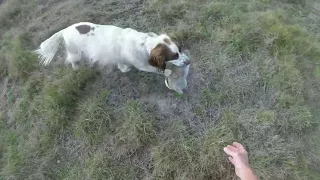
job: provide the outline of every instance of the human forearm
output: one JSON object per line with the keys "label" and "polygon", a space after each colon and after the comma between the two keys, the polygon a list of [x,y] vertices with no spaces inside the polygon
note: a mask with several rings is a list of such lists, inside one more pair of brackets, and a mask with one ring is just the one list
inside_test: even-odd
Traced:
{"label": "human forearm", "polygon": [[242,180],[258,180],[258,178],[252,168],[248,167],[246,168],[242,170],[241,169],[241,174],[239,174],[239,178]]}

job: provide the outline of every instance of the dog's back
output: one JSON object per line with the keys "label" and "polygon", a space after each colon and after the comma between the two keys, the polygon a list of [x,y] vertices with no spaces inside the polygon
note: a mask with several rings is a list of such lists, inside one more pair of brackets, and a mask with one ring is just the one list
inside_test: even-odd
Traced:
{"label": "dog's back", "polygon": [[[99,25],[91,23],[78,23],[66,28],[63,34],[67,52],[74,55],[86,56],[85,57],[89,62],[94,63],[97,61],[101,61],[98,63],[107,64],[112,64],[118,62],[120,54],[119,49],[121,46],[119,39],[123,29],[115,26],[107,25]],[[108,56],[105,55],[108,54]]]}
{"label": "dog's back", "polygon": [[[114,64],[121,63],[121,61],[126,61],[123,63],[133,64],[136,62],[129,62],[137,59],[141,59],[145,52],[142,48],[137,48],[140,42],[139,40],[143,39],[146,34],[138,32],[129,28],[125,29],[110,25],[101,25],[88,22],[83,22],[74,24],[58,32],[42,43],[36,52],[42,61],[42,64],[47,65],[51,62],[58,50],[59,45],[64,41],[67,53],[66,62],[72,64],[73,68],[77,68],[77,64],[83,57],[92,64],[97,62],[102,65]],[[131,57],[135,55],[138,57]]]}

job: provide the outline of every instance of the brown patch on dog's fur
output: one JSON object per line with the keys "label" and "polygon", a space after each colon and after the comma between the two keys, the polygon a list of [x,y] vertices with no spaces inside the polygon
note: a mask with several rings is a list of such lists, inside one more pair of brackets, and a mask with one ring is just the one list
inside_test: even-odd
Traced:
{"label": "brown patch on dog's fur", "polygon": [[164,41],[166,44],[171,45],[172,43],[169,39],[165,38]]}
{"label": "brown patch on dog's fur", "polygon": [[164,71],[166,68],[166,64],[165,62],[180,58],[179,57],[179,54],[177,53],[172,52],[167,46],[168,45],[162,44],[158,44],[151,52],[149,61],[150,65],[154,66],[155,67],[159,68],[159,69]]}
{"label": "brown patch on dog's fur", "polygon": [[91,27],[92,26],[86,25],[80,25],[75,28],[79,31],[80,34],[87,34],[89,31],[90,33]]}

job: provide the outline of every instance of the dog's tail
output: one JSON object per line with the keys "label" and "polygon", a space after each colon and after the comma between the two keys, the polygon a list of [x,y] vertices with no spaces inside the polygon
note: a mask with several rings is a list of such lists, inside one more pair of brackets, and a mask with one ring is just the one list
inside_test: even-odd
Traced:
{"label": "dog's tail", "polygon": [[48,39],[41,43],[40,48],[35,51],[35,52],[38,56],[40,60],[40,64],[44,65],[48,65],[51,62],[58,50],[59,46],[63,40],[63,30],[61,30],[53,35]]}

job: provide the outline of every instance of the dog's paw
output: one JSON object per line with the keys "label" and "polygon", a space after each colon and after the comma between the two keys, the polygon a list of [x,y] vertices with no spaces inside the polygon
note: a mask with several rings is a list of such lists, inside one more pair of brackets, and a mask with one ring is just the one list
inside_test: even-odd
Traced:
{"label": "dog's paw", "polygon": [[165,69],[164,72],[165,77],[169,77],[172,73],[172,70],[168,69]]}
{"label": "dog's paw", "polygon": [[127,67],[127,68],[120,69],[120,70],[122,73],[126,73],[130,71],[131,71],[131,67]]}
{"label": "dog's paw", "polygon": [[119,68],[121,72],[124,73],[129,72],[131,69],[131,67],[127,65],[123,64],[118,64],[118,70]]}

